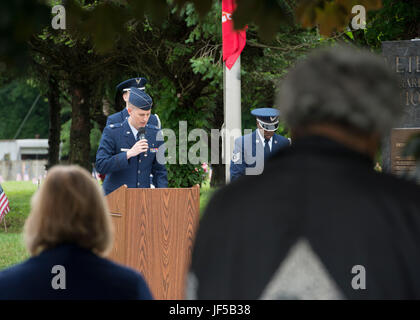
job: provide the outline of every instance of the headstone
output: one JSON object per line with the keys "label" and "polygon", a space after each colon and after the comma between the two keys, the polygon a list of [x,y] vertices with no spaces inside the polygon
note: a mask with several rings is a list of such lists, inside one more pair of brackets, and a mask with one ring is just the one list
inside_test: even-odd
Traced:
{"label": "headstone", "polygon": [[393,128],[391,134],[391,172],[398,175],[414,175],[416,167],[416,159],[412,156],[404,156],[403,151],[406,146],[408,140],[414,135],[420,135],[420,128]]}
{"label": "headstone", "polygon": [[[395,171],[396,167],[402,168],[395,161],[401,161],[400,156],[401,147],[405,144],[408,138],[420,128],[420,39],[413,40],[395,41],[386,41],[382,42],[382,53],[386,62],[397,77],[401,91],[401,106],[404,110],[404,116],[399,128],[397,128],[402,130],[393,130],[393,138],[398,145],[391,146],[391,137],[387,137],[383,143],[382,158],[382,164],[383,170],[388,172]],[[414,163],[410,161],[410,167]]]}

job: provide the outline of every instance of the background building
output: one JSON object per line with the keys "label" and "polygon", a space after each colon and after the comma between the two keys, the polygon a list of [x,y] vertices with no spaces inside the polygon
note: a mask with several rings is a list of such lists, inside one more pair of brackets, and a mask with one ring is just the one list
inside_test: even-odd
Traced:
{"label": "background building", "polygon": [[48,139],[18,139],[16,140],[0,140],[0,184],[2,181],[17,180],[33,181],[36,182],[42,179],[46,173],[45,166],[47,162],[48,150]]}

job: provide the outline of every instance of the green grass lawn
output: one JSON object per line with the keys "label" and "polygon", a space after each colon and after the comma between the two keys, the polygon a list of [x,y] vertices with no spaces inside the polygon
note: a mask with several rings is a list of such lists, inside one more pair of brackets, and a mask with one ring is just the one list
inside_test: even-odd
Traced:
{"label": "green grass lawn", "polygon": [[215,190],[215,189],[210,187],[210,183],[208,181],[204,181],[200,189],[200,217],[202,217],[204,211],[207,204],[211,197],[211,196]]}
{"label": "green grass lawn", "polygon": [[[24,260],[29,256],[24,247],[22,233],[24,223],[30,211],[30,204],[31,198],[37,189],[38,186],[29,181],[8,181],[2,183],[2,187],[8,198],[11,210],[0,224],[0,270],[8,266],[15,264]],[[5,230],[4,225],[4,221],[6,222],[7,232]]]}
{"label": "green grass lawn", "polygon": [[[8,181],[1,184],[9,200],[11,211],[7,214],[5,219],[7,227],[7,232],[5,232],[3,220],[0,224],[0,270],[20,262],[28,258],[29,256],[24,246],[22,233],[24,223],[30,211],[30,204],[31,198],[37,189],[37,185],[35,185],[31,182],[26,182]],[[203,184],[202,188],[200,190],[200,214],[201,216],[214,190],[210,186],[208,182]]]}
{"label": "green grass lawn", "polygon": [[6,233],[2,232],[4,233],[0,233],[0,270],[5,268],[11,265],[13,265],[22,261],[29,257],[25,247],[23,241],[22,233]]}
{"label": "green grass lawn", "polygon": [[[30,204],[31,198],[37,189],[37,185],[35,185],[29,181],[8,181],[2,183],[2,187],[9,200],[10,212],[6,215],[6,219],[7,231],[10,233],[18,233],[22,232],[24,223],[29,213],[30,209]],[[3,220],[0,227],[0,234],[5,232]]]}

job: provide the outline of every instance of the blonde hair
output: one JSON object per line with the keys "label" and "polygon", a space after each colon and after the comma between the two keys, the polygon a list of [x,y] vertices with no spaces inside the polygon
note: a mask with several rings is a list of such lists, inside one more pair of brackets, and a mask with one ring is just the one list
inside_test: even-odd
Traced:
{"label": "blonde hair", "polygon": [[84,168],[73,166],[56,166],[49,170],[46,178],[38,192],[32,197],[32,208],[24,227],[24,235],[26,246],[32,256],[36,255],[45,250],[63,243],[75,244],[88,249],[99,255],[105,256],[112,249],[113,235],[113,226],[106,202],[101,189],[98,184]]}

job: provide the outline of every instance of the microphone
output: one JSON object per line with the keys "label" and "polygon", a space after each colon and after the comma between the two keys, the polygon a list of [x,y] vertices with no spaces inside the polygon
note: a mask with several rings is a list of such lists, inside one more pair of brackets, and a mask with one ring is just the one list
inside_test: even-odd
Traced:
{"label": "microphone", "polygon": [[146,139],[145,132],[146,131],[145,127],[140,127],[138,131],[138,140]]}
{"label": "microphone", "polygon": [[[145,127],[140,127],[138,131],[138,139],[139,141],[143,139],[146,139],[146,135],[145,134],[146,130]],[[147,157],[147,150],[144,154],[145,157]]]}

